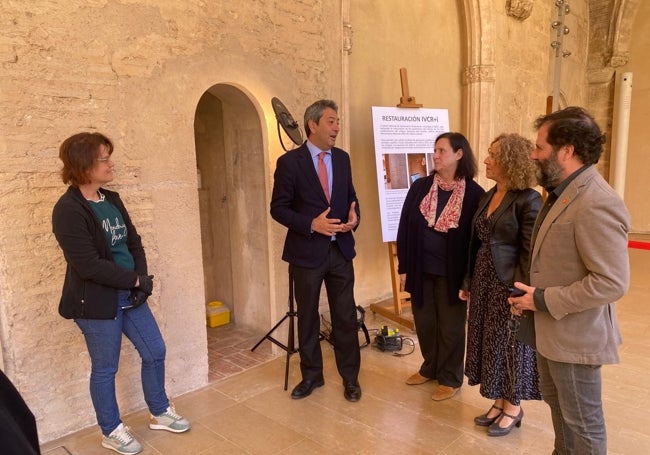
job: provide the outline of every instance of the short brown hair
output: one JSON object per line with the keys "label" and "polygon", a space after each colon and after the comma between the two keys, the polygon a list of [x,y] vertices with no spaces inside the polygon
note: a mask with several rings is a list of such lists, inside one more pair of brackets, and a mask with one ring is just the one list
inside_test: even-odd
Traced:
{"label": "short brown hair", "polygon": [[63,163],[63,167],[61,171],[61,176],[64,183],[77,187],[84,184],[90,183],[88,175],[94,164],[95,159],[99,157],[101,145],[105,145],[108,149],[109,156],[113,153],[113,144],[109,138],[100,133],[81,132],[74,135],[64,140],[59,149],[59,157]]}

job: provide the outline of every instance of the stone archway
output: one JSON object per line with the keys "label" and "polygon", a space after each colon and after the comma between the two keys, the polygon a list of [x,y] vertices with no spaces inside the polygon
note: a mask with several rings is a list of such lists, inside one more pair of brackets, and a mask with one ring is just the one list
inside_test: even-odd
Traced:
{"label": "stone archway", "polygon": [[268,242],[263,139],[260,116],[248,96],[240,89],[228,84],[217,84],[205,92],[198,103],[194,122],[197,163],[197,175],[200,209],[205,292],[207,301],[220,300],[231,310],[231,320],[238,325],[262,331],[270,324]]}

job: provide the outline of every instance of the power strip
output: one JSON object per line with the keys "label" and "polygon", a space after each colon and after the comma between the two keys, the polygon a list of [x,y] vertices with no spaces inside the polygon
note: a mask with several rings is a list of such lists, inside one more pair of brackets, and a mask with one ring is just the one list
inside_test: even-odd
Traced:
{"label": "power strip", "polygon": [[398,329],[391,329],[386,326],[381,326],[376,335],[374,345],[375,346],[382,351],[400,351],[403,346],[403,338]]}

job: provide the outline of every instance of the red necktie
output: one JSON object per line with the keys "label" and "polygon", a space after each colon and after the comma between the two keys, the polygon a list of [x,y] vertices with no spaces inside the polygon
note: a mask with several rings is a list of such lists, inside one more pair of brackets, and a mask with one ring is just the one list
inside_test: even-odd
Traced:
{"label": "red necktie", "polygon": [[318,156],[318,175],[320,182],[328,203],[330,202],[330,195],[329,190],[328,175],[326,166],[324,162],[324,157],[327,152],[321,152]]}

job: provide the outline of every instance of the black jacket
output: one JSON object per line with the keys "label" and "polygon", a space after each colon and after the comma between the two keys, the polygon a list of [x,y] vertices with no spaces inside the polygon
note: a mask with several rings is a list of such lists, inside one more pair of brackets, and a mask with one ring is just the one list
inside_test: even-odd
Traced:
{"label": "black jacket", "polygon": [[0,446],[3,455],[41,455],[35,417],[16,388],[3,372],[0,369]]}
{"label": "black jacket", "polygon": [[[274,184],[270,206],[270,213],[274,220],[288,228],[285,240],[282,259],[289,263],[302,267],[313,268],[320,266],[327,258],[332,238],[316,232],[311,232],[311,221],[330,206],[331,210],[328,217],[341,219],[341,223],[347,223],[351,203],[356,201],[356,213],[360,224],[360,208],[353,182],[349,155],[343,150],[335,147],[331,147],[332,169],[333,179],[330,202],[328,202],[319,181],[310,152],[305,142],[298,148],[287,152],[279,157],[274,175]],[[356,256],[353,232],[341,232],[336,234],[336,241],[344,257],[349,261]]]}
{"label": "black jacket", "polygon": [[[491,232],[489,244],[493,262],[498,277],[506,286],[512,286],[514,282],[518,281],[529,284],[529,263],[531,248],[530,241],[535,220],[542,203],[541,195],[533,189],[529,188],[524,190],[514,191],[508,191],[500,205],[491,216]],[[495,186],[482,197],[472,223],[472,233],[468,266],[468,278],[462,287],[467,290],[474,269],[476,256],[481,243],[474,229],[477,218],[486,210],[490,200],[496,190]]]}
{"label": "black jacket", "polygon": [[135,270],[129,270],[121,267],[114,262],[112,253],[104,231],[90,204],[83,196],[78,188],[70,186],[54,206],[52,217],[53,232],[63,252],[67,265],[61,300],[59,306],[59,312],[64,318],[103,319],[111,319],[116,317],[118,300],[117,291],[131,289],[134,285],[139,275],[147,275],[147,263],[141,239],[132,223],[119,194],[102,188],[101,191],[106,197],[121,213],[127,228],[127,245],[135,263]]}
{"label": "black jacket", "polygon": [[[403,205],[398,229],[397,238],[398,273],[402,274],[406,273],[405,290],[411,294],[412,302],[422,302],[422,279],[424,267],[421,251],[424,231],[427,227],[427,223],[420,211],[420,204],[425,195],[429,192],[433,181],[433,174],[415,181],[408,192]],[[447,254],[447,273],[449,296],[449,303],[461,303],[458,294],[466,270],[472,218],[476,210],[480,197],[484,194],[484,190],[473,179],[466,179],[466,187],[459,222],[459,227],[448,231]]]}

